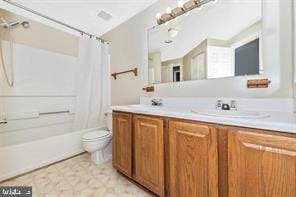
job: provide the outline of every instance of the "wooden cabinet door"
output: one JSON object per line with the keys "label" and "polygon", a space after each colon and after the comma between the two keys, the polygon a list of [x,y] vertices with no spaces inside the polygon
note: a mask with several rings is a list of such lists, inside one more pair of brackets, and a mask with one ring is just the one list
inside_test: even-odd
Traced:
{"label": "wooden cabinet door", "polygon": [[134,140],[135,140],[134,150],[135,154],[135,178],[137,182],[138,182],[160,196],[164,196],[164,142],[163,123],[163,119],[154,118],[143,116],[135,116],[134,120],[135,126]]}
{"label": "wooden cabinet door", "polygon": [[113,164],[114,168],[115,168],[124,174],[130,177],[132,176],[132,115],[124,113],[119,113],[113,112],[113,148],[112,153],[113,151]]}
{"label": "wooden cabinet door", "polygon": [[229,133],[228,141],[229,163],[229,197],[296,197],[296,135],[290,137],[280,136],[276,134],[268,133],[250,132],[241,128],[241,130],[234,130]]}
{"label": "wooden cabinet door", "polygon": [[196,123],[191,123],[179,121],[170,121],[169,126],[169,163],[170,169],[169,173],[170,189],[170,196],[175,197],[218,197],[218,164],[217,141],[217,136],[215,128],[214,128]]}

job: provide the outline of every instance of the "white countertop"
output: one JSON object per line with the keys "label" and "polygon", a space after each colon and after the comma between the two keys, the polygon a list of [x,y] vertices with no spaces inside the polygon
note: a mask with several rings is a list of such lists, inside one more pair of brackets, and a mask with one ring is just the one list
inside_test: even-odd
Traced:
{"label": "white countertop", "polygon": [[113,106],[110,108],[114,111],[130,112],[133,113],[149,115],[168,117],[206,122],[232,126],[238,126],[258,129],[278,131],[292,133],[296,133],[296,114],[291,112],[279,112],[267,111],[269,112],[259,111],[265,113],[269,115],[269,117],[254,119],[256,118],[231,118],[211,116],[207,115],[203,115],[195,113],[190,109],[178,107],[175,108],[171,107],[158,107],[147,105],[122,105],[120,106]]}

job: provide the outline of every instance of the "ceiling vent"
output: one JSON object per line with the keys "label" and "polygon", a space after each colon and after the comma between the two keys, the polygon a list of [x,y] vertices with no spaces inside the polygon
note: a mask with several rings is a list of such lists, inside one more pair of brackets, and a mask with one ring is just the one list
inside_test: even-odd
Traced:
{"label": "ceiling vent", "polygon": [[106,12],[102,10],[102,11],[99,12],[98,17],[99,17],[104,20],[107,21],[111,20],[112,19],[112,15],[111,15]]}

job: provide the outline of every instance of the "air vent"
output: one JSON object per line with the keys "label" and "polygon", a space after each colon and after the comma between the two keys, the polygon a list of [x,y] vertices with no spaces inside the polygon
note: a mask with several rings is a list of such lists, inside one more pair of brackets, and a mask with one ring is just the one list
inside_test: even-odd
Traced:
{"label": "air vent", "polygon": [[112,15],[111,15],[106,12],[102,10],[102,11],[99,12],[98,17],[99,17],[104,20],[107,21],[111,20],[112,19]]}

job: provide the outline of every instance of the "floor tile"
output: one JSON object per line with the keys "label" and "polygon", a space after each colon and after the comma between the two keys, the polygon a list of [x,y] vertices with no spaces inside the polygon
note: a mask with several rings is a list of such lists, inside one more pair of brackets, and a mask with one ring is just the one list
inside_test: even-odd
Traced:
{"label": "floor tile", "polygon": [[86,153],[75,157],[55,164],[30,173],[8,181],[6,182],[0,183],[0,186],[33,186],[33,196],[36,197],[107,197],[149,197],[150,195],[129,181],[123,176],[118,173],[112,166],[112,162],[108,162],[98,165],[91,162],[89,154]]}

